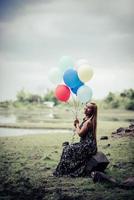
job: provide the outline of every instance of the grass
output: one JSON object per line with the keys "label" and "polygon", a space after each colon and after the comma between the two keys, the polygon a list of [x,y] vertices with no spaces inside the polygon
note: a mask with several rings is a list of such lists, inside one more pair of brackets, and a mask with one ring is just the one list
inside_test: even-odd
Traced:
{"label": "grass", "polygon": [[[90,200],[99,199],[110,200],[114,199],[118,200],[127,199],[134,199],[133,194],[134,190],[127,190],[119,188],[113,188],[106,184],[100,184],[98,183],[94,184],[90,178],[72,178],[66,177],[56,178],[52,176],[52,173],[59,161],[62,150],[62,144],[65,140],[71,142],[72,134],[62,133],[57,133],[52,134],[20,136],[14,137],[0,137],[0,144],[0,199],[8,200],[11,199],[42,199],[47,200],[52,199],[56,200],[63,199],[92,199]],[[103,151],[111,162],[106,170],[107,174],[112,176],[118,180],[121,181],[130,176],[133,176],[134,172],[133,162],[134,148],[134,141],[130,137],[116,138],[111,137],[111,132],[120,127],[125,127],[129,125],[129,123],[126,119],[133,119],[133,113],[131,112],[111,110],[109,112],[105,111],[102,111],[99,116],[97,138],[99,151]],[[55,124],[60,127],[64,121],[64,126],[67,128],[71,127],[71,118],[67,118],[71,116],[69,112],[62,110],[59,115],[63,114],[63,118],[55,123],[46,120],[48,124],[55,128]],[[100,136],[108,135],[109,140],[100,140]],[[113,115],[120,120],[116,121],[111,121],[109,120]],[[123,168],[117,168],[118,163],[123,163]],[[75,142],[79,141],[79,137],[75,136]],[[104,120],[103,116],[108,117],[108,120]],[[58,108],[56,108],[55,113],[59,112]],[[39,114],[35,117],[39,118]],[[106,144],[110,144],[109,148]]]}

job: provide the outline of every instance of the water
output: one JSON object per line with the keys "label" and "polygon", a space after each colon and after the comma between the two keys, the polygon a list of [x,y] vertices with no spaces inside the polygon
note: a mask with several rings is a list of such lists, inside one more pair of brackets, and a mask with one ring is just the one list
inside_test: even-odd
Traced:
{"label": "water", "polygon": [[16,121],[16,116],[12,114],[13,115],[0,115],[0,123],[8,124],[9,123],[15,123]]}
{"label": "water", "polygon": [[54,113],[53,110],[46,110],[41,112],[39,111],[20,111],[13,113],[15,112],[9,112],[8,110],[6,111],[0,110],[0,124],[6,124],[10,123],[8,124],[17,123],[27,123],[25,122],[29,123],[33,122],[36,123],[43,122],[47,120],[61,120],[62,118],[59,113]]}
{"label": "water", "polygon": [[[8,111],[6,111],[0,110],[0,124],[7,124],[5,125],[11,124],[9,125],[13,124],[13,125],[17,123],[21,124],[22,123],[32,123],[30,122],[37,124],[41,122],[44,123],[49,120],[51,122],[53,122],[55,120],[61,120],[60,116],[57,114],[53,113],[53,110],[47,110],[40,112],[32,111],[26,112],[28,111],[20,111],[15,113],[11,113]],[[41,134],[45,134],[64,133],[72,133],[72,131],[71,130],[63,129],[45,129],[41,128],[37,129],[31,128],[33,129],[25,128],[8,128],[0,127],[0,137],[9,136],[15,136],[30,135]]]}
{"label": "water", "polygon": [[46,134],[62,133],[67,133],[71,134],[70,133],[72,134],[72,131],[71,130],[59,129],[31,129],[15,128],[0,128],[0,137],[11,136],[16,136],[31,135]]}

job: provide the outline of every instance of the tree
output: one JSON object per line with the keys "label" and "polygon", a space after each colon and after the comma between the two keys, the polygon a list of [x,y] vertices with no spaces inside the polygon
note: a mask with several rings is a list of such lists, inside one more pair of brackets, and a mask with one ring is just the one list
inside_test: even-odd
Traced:
{"label": "tree", "polygon": [[133,110],[134,112],[134,100],[128,99],[125,104],[125,109],[129,110]]}
{"label": "tree", "polygon": [[59,102],[54,95],[54,92],[50,90],[47,90],[49,91],[45,94],[43,99],[45,100],[43,101],[50,101],[54,102],[55,105],[59,104]]}
{"label": "tree", "polygon": [[28,96],[30,95],[26,92],[25,91],[24,89],[20,89],[22,90],[18,91],[16,96],[18,101],[20,102],[24,102],[28,101]]}
{"label": "tree", "polygon": [[119,95],[122,97],[126,97],[132,100],[134,99],[134,90],[132,89],[127,89],[129,90],[125,90]]}
{"label": "tree", "polygon": [[108,96],[105,98],[105,102],[108,103],[112,102],[113,101],[115,97],[114,93],[110,92],[109,92]]}
{"label": "tree", "polygon": [[26,103],[41,103],[42,101],[42,97],[40,95],[36,94],[32,94],[28,92],[27,92],[23,89],[21,90],[17,93],[17,99],[19,102]]}
{"label": "tree", "polygon": [[29,103],[41,103],[42,101],[42,100],[41,96],[40,96],[36,94],[30,94],[28,100]]}

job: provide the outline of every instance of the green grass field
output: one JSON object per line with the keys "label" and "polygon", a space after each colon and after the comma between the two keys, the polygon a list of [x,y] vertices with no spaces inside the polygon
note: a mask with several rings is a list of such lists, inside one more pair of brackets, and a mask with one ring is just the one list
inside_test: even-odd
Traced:
{"label": "green grass field", "polygon": [[[34,118],[32,114],[26,112],[25,119],[28,114],[35,123],[32,121],[19,121],[15,123],[21,127],[34,127],[39,126],[48,128],[52,128],[52,134],[19,136],[15,137],[0,137],[0,199],[8,200],[11,199],[42,199],[47,200],[51,199],[55,200],[64,199],[81,199],[100,200],[125,199],[129,200],[134,199],[133,196],[134,190],[129,190],[118,188],[114,188],[107,184],[100,184],[98,183],[94,184],[90,178],[72,178],[66,177],[56,178],[52,176],[52,173],[59,161],[62,150],[62,143],[66,141],[71,142],[73,132],[71,132],[73,118],[69,110],[59,109],[58,107],[53,111],[54,115],[59,117],[53,119],[43,118],[44,113],[40,111]],[[133,112],[114,110],[105,110],[99,111],[98,120],[98,130],[97,134],[98,146],[99,151],[103,151],[107,156],[110,162],[106,171],[107,174],[112,176],[118,180],[121,181],[128,177],[134,175],[134,161],[133,157],[134,153],[134,142],[133,138],[126,137],[122,138],[115,138],[111,137],[111,133],[120,127],[125,127],[129,126],[131,120],[134,119],[134,114]],[[60,127],[70,130],[70,134],[64,133],[53,133],[53,129]],[[100,136],[109,136],[109,140],[100,140]],[[123,164],[122,168],[115,167],[119,163]],[[75,136],[74,142],[79,141],[79,137]],[[110,144],[109,148],[106,144]]]}

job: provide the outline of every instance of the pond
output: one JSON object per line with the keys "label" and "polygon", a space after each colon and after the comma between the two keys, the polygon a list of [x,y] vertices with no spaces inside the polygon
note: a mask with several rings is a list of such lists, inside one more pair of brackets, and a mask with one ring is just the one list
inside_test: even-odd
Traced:
{"label": "pond", "polygon": [[45,122],[43,121],[47,119],[50,120],[57,119],[61,119],[61,116],[57,114],[54,113],[53,110],[43,111],[21,111],[15,112],[3,111],[0,110],[0,123],[2,123],[6,124],[11,123],[32,122],[38,123],[39,122]]}
{"label": "pond", "polygon": [[[51,123],[49,122],[61,123],[62,119],[60,115],[54,113],[52,109],[48,109],[50,110],[34,111],[28,111],[26,110],[22,111],[18,110],[17,112],[11,112],[8,110],[0,110],[0,126],[1,124],[0,131],[0,136],[19,136],[24,135],[41,134],[45,134],[62,133],[71,133],[73,132],[67,129],[57,129],[59,128],[54,129],[48,128],[50,129],[36,128],[16,128],[8,127],[8,126],[8,125],[13,126],[17,124],[23,124],[23,123],[27,124],[34,123],[32,124],[45,123]],[[7,127],[4,127],[6,125]]]}
{"label": "pond", "polygon": [[67,133],[72,134],[72,131],[71,130],[59,129],[30,129],[14,128],[0,128],[0,137],[11,136],[17,136],[28,135],[47,134],[62,133]]}

